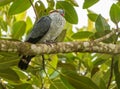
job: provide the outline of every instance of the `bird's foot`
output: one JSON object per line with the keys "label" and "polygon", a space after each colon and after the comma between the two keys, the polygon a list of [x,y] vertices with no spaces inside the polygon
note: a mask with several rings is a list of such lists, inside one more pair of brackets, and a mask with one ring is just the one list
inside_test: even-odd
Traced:
{"label": "bird's foot", "polygon": [[46,40],[44,43],[48,45],[53,46],[50,44],[55,43],[57,43],[55,41],[51,40]]}

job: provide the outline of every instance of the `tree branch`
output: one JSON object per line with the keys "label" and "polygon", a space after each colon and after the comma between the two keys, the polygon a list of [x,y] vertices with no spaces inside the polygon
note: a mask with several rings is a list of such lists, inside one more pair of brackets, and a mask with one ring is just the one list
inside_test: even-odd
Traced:
{"label": "tree branch", "polygon": [[119,54],[120,52],[120,45],[111,44],[107,44],[100,42],[100,43],[92,41],[85,41],[69,42],[62,42],[47,44],[32,44],[25,42],[12,41],[4,40],[0,40],[0,51],[9,52],[14,52],[26,55],[38,55],[47,54],[62,53],[77,52],[83,52],[98,53],[114,54]]}

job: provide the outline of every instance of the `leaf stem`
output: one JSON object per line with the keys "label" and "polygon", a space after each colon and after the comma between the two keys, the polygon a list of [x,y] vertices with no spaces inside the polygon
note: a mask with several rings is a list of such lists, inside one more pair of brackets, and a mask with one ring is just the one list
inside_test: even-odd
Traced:
{"label": "leaf stem", "polygon": [[34,5],[33,4],[32,0],[29,0],[29,1],[31,4],[33,9],[36,16],[36,22],[38,20],[38,16],[37,11]]}
{"label": "leaf stem", "polygon": [[111,61],[110,72],[109,80],[107,85],[107,89],[109,89],[112,79],[113,75],[113,70],[114,60],[114,56],[113,56]]}

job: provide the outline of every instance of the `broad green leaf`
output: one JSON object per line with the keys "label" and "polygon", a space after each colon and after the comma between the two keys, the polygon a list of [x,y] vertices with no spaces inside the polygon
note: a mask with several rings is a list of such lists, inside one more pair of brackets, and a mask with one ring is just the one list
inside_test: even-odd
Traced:
{"label": "broad green leaf", "polygon": [[27,11],[23,12],[19,14],[15,15],[15,17],[16,21],[25,20],[26,18],[27,12],[25,12]]}
{"label": "broad green leaf", "polygon": [[[107,84],[109,80],[110,72],[112,70],[109,69],[105,72],[104,73],[103,78],[106,84]],[[101,66],[101,70],[104,70],[102,68]],[[108,66],[107,67],[108,69]]]}
{"label": "broad green leaf", "polygon": [[29,0],[23,0],[25,1],[21,0],[15,0],[12,4],[9,10],[8,14],[10,15],[14,15],[22,12],[28,9],[31,5]]}
{"label": "broad green leaf", "polygon": [[96,20],[95,23],[95,25],[96,31],[101,32],[103,32],[105,30],[110,30],[110,27],[106,20],[100,15],[99,15]]}
{"label": "broad green leaf", "polygon": [[67,34],[65,34],[69,37],[74,33],[72,27],[73,29],[73,25],[67,22],[66,23],[64,27],[64,29],[66,29],[67,30]]}
{"label": "broad green leaf", "polygon": [[99,15],[94,12],[88,9],[87,12],[88,10],[88,14],[87,14],[89,19],[94,22],[95,22],[98,16]]}
{"label": "broad green leaf", "polygon": [[37,16],[37,20],[42,16],[46,14],[45,11],[46,8],[45,7],[42,1],[38,1],[36,2],[35,3],[35,7],[37,12],[38,18]]}
{"label": "broad green leaf", "polygon": [[90,7],[99,1],[100,0],[84,0],[83,9],[89,8]]}
{"label": "broad green leaf", "polygon": [[55,5],[55,1],[53,0],[47,0],[48,4],[48,8],[47,9],[48,11],[53,10]]}
{"label": "broad green leaf", "polygon": [[71,41],[72,39],[71,40],[71,35],[74,33],[72,27],[74,26],[68,22],[67,21],[64,27],[64,28],[66,31],[66,32],[65,36],[64,41]]}
{"label": "broad green leaf", "polygon": [[16,83],[20,81],[19,77],[15,71],[9,68],[7,69],[0,69],[0,77],[6,80],[11,81]]}
{"label": "broad green leaf", "polygon": [[99,68],[95,66],[95,67],[92,68],[91,73],[91,77],[93,77],[99,70]]}
{"label": "broad green leaf", "polygon": [[[27,79],[29,79],[29,76],[27,75],[21,70],[17,67],[12,67],[12,68],[17,74],[20,78],[22,82],[26,82]],[[17,64],[18,66],[18,63]]]}
{"label": "broad green leaf", "polygon": [[92,21],[95,22],[98,16],[99,15],[92,13],[94,14],[88,14],[88,18]]}
{"label": "broad green leaf", "polygon": [[0,0],[0,6],[6,5],[7,4],[15,0]]}
{"label": "broad green leaf", "polygon": [[87,31],[80,31],[82,32],[78,32],[72,35],[72,38],[77,39],[84,39],[88,38],[93,35],[93,32]]}
{"label": "broad green leaf", "polygon": [[74,72],[67,71],[63,73],[64,74],[60,76],[63,77],[71,84],[71,85],[77,89],[99,89],[99,87],[89,78],[83,76],[79,76],[78,74]]}
{"label": "broad green leaf", "polygon": [[65,19],[72,24],[77,24],[78,22],[78,17],[76,12],[74,8],[71,4],[66,1],[58,1],[56,5],[57,10],[58,8],[66,10],[65,11]]}
{"label": "broad green leaf", "polygon": [[1,17],[0,19],[0,28],[3,28],[1,29],[7,32],[7,24]]}
{"label": "broad green leaf", "polygon": [[17,39],[21,39],[21,38],[25,31],[26,27],[26,23],[23,21],[19,21],[15,23],[14,23],[12,27],[12,33],[11,31],[12,35],[12,38]]}
{"label": "broad green leaf", "polygon": [[18,85],[14,85],[14,89],[34,89],[31,84],[23,83],[25,84]]}
{"label": "broad green leaf", "polygon": [[33,26],[33,24],[31,18],[28,16],[26,20],[26,32],[24,33],[28,33]]}
{"label": "broad green leaf", "polygon": [[120,89],[120,74],[118,66],[118,61],[116,61],[114,65],[114,70],[115,76],[115,80],[117,84],[118,89]]}
{"label": "broad green leaf", "polygon": [[106,84],[103,78],[100,79],[100,84],[99,85],[100,89],[106,89]]}
{"label": "broad green leaf", "polygon": [[[99,68],[98,71],[92,76],[91,76],[93,81],[98,85],[100,81],[101,77],[103,77],[103,72],[99,71]],[[93,70],[92,69],[92,71],[93,71]]]}
{"label": "broad green leaf", "polygon": [[[18,59],[18,58],[17,54],[13,53],[9,53],[5,52],[7,53],[1,52],[0,53],[0,69],[4,69],[9,68],[12,66],[13,66],[17,65]],[[3,68],[3,66],[4,66],[4,67]]]}
{"label": "broad green leaf", "polygon": [[55,79],[58,75],[59,77],[59,73],[56,71],[55,71],[50,75],[49,79]]}
{"label": "broad green leaf", "polygon": [[73,87],[64,77],[60,77],[65,86],[69,87],[67,88],[70,89],[77,89]]}
{"label": "broad green leaf", "polygon": [[50,55],[51,62],[50,60],[49,64],[53,67],[51,69],[49,66],[48,73],[50,74],[54,72],[54,68],[53,70],[54,67],[56,69],[58,61],[58,59],[57,55]]}
{"label": "broad green leaf", "polygon": [[111,58],[111,55],[105,54],[96,54],[93,56],[94,62],[93,60],[93,65],[97,67],[97,66],[102,64],[106,62],[104,61],[106,61]]}
{"label": "broad green leaf", "polygon": [[93,60],[93,65],[96,66],[103,64],[107,59],[101,58],[97,58],[94,62]]}
{"label": "broad green leaf", "polygon": [[116,24],[120,21],[120,8],[117,4],[113,4],[110,9],[110,17],[112,21]]}
{"label": "broad green leaf", "polygon": [[96,85],[97,84],[100,88],[101,89],[106,89],[106,85],[104,80],[103,79],[103,75],[104,75],[102,71],[97,71],[92,77],[92,79]]}
{"label": "broad green leaf", "polygon": [[77,2],[75,1],[77,0],[67,0],[65,1],[69,2],[75,6],[79,7],[77,6],[79,6]]}
{"label": "broad green leaf", "polygon": [[56,38],[56,42],[60,42],[63,41],[66,35],[66,30],[63,30],[60,35]]}
{"label": "broad green leaf", "polygon": [[76,72],[76,69],[74,64],[70,63],[62,63],[60,64],[59,62],[59,65],[64,73],[64,70],[66,73],[66,70],[69,70],[73,72]]}
{"label": "broad green leaf", "polygon": [[54,81],[53,80],[50,86],[50,89],[70,89],[66,86],[65,86],[61,80],[58,79]]}
{"label": "broad green leaf", "polygon": [[[0,62],[0,69],[5,69],[11,67],[11,66],[16,66],[18,62],[18,59],[10,58],[9,57],[2,57],[2,59],[0,58],[0,61],[2,61],[2,62]],[[3,66],[5,66],[3,67]],[[9,60],[10,59],[10,60]],[[3,60],[3,61],[2,61]]]}

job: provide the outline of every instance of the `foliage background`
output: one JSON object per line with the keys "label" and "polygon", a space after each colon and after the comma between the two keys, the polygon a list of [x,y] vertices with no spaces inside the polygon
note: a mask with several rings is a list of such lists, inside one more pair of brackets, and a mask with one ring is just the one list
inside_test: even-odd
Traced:
{"label": "foliage background", "polygon": [[[45,55],[45,70],[43,67],[41,56],[39,55],[33,58],[28,69],[25,71],[20,70],[17,66],[18,62],[20,58],[18,53],[10,53],[0,52],[0,89],[120,89],[120,66],[119,55],[102,54],[96,53],[65,53],[67,54],[62,53],[49,55]],[[47,8],[45,7],[43,2],[39,0],[38,1],[24,0],[1,0],[0,3],[0,39],[8,40],[23,41],[26,36],[30,31],[32,28],[34,24],[29,16],[29,15],[26,14],[28,9],[32,6],[36,15],[36,21],[42,16],[48,14],[50,10],[61,8],[65,10],[65,18],[67,22],[64,28],[64,31],[61,37],[64,38],[64,41],[75,41],[94,40],[105,35],[109,33],[115,29],[111,29],[111,27],[108,23],[107,19],[105,18],[100,14],[95,13],[95,12],[90,10],[89,8],[98,2],[100,1],[98,0],[84,0],[83,7],[84,10],[87,10],[88,14],[87,13],[88,19],[88,25],[87,27],[77,28],[75,34],[73,31],[73,24],[77,24],[78,22],[78,16],[75,9],[74,8],[79,6],[75,0],[63,0],[57,1],[51,0],[47,0],[48,6]],[[118,2],[111,5],[109,14],[112,22],[114,23],[117,29],[119,29],[118,25],[120,20],[120,5],[119,1],[115,1]],[[115,34],[111,37],[101,42],[107,43],[110,43],[119,44],[119,34]]]}

